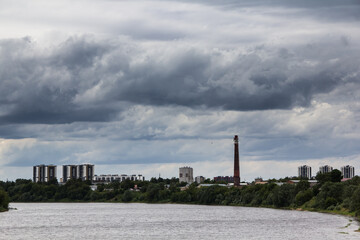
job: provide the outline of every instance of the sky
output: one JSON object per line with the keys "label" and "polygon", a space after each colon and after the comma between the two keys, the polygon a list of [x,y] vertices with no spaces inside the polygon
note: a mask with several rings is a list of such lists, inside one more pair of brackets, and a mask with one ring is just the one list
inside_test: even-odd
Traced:
{"label": "sky", "polygon": [[58,178],[61,174],[60,165],[93,163],[97,174],[143,174],[147,180],[153,177],[178,177],[178,167],[192,166],[195,175],[208,177],[233,175],[233,136],[239,134],[240,148],[240,173],[242,181],[253,181],[254,177],[277,178],[297,175],[297,167],[305,164],[310,165],[314,176],[321,165],[330,165],[336,168],[346,165],[354,165],[356,175],[360,169],[360,0],[275,0],[224,0],[220,1],[154,0],[60,0],[49,1],[41,0],[0,0],[0,180],[23,178],[32,178],[32,166],[39,164],[58,164]]}

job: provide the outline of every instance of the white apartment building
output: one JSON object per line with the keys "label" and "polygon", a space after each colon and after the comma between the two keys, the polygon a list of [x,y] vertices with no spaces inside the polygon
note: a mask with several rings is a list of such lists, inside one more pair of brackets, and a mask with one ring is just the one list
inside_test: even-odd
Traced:
{"label": "white apartment building", "polygon": [[179,169],[179,182],[185,182],[190,184],[194,182],[193,175],[193,168],[189,167],[182,167],[180,168]]}
{"label": "white apartment building", "polygon": [[346,165],[346,166],[341,167],[341,171],[343,178],[353,178],[355,175],[355,170],[353,166]]}
{"label": "white apartment building", "polygon": [[328,165],[323,165],[325,166],[320,166],[319,168],[319,172],[323,174],[325,173],[329,173],[329,172],[333,171],[333,167],[332,167]]}
{"label": "white apartment building", "polygon": [[302,165],[304,166],[299,166],[298,169],[298,177],[302,178],[306,178],[310,179],[312,176],[311,171],[311,167],[306,165]]}

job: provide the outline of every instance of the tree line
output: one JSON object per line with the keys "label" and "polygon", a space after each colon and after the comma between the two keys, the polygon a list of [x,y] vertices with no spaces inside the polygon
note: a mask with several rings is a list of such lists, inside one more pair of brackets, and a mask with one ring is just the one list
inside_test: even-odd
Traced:
{"label": "tree line", "polygon": [[272,180],[267,184],[252,184],[239,188],[214,185],[207,187],[199,187],[198,184],[194,183],[181,190],[186,184],[181,182],[176,178],[169,179],[153,178],[149,181],[132,181],[128,180],[121,182],[114,182],[107,184],[102,184],[98,185],[96,190],[91,190],[91,183],[87,181],[75,180],[70,180],[63,185],[59,185],[56,180],[46,183],[33,183],[31,180],[19,179],[14,182],[0,182],[0,188],[9,195],[9,200],[13,202],[62,202],[66,201],[119,202],[173,203],[183,203],[217,205],[249,206],[256,207],[291,208],[303,208],[301,209],[328,211],[351,214],[355,216],[360,216],[360,177],[357,176],[350,180],[341,183],[341,175],[337,169],[329,173],[317,175],[318,184],[310,188],[310,184],[305,178],[296,184],[289,184],[284,182],[280,185],[278,181]]}

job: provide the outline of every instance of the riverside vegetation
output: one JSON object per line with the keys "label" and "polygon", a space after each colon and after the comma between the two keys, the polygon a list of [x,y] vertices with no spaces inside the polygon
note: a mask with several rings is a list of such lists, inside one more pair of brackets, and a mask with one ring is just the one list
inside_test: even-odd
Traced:
{"label": "riverside vegetation", "polygon": [[[191,184],[186,190],[180,190],[186,183],[179,183],[177,178],[167,179],[153,178],[149,181],[124,181],[98,185],[97,190],[91,190],[89,181],[71,180],[63,185],[59,185],[56,180],[46,183],[34,183],[30,180],[19,179],[14,182],[0,182],[0,188],[4,189],[12,202],[87,202],[135,202],[158,203],[183,203],[217,205],[247,206],[256,207],[267,207],[287,209],[297,209],[337,213],[360,217],[360,177],[357,176],[350,180],[341,183],[341,173],[337,169],[329,173],[316,175],[319,183],[312,188],[305,178],[295,185],[286,183],[288,178],[277,180],[269,180],[269,184],[259,185],[253,184],[239,188],[214,185],[207,187],[200,187],[195,183]],[[7,199],[1,191],[0,199],[5,199],[5,209]],[[281,185],[275,184],[279,181],[285,183]]]}
{"label": "riverside vegetation", "polygon": [[9,198],[6,192],[0,188],[0,212],[6,211],[8,210],[9,202]]}

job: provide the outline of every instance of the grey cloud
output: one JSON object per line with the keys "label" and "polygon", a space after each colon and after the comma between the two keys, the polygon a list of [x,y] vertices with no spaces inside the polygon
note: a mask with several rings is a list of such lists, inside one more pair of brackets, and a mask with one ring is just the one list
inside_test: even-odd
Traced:
{"label": "grey cloud", "polygon": [[328,93],[337,87],[351,82],[355,83],[360,70],[356,62],[359,52],[349,44],[343,44],[342,38],[309,45],[285,48],[277,50],[264,46],[247,54],[238,54],[229,61],[225,51],[194,47],[182,47],[153,51],[134,44],[104,40],[95,40],[86,36],[70,39],[45,54],[35,54],[33,50],[40,47],[32,43],[26,38],[19,40],[8,40],[0,42],[1,48],[1,62],[7,67],[0,72],[1,98],[0,96],[0,123],[67,123],[79,121],[109,121],[121,111],[124,102],[132,104],[184,106],[193,108],[202,107],[241,111],[276,109],[288,109],[298,106],[308,106],[315,95],[321,93]]}

